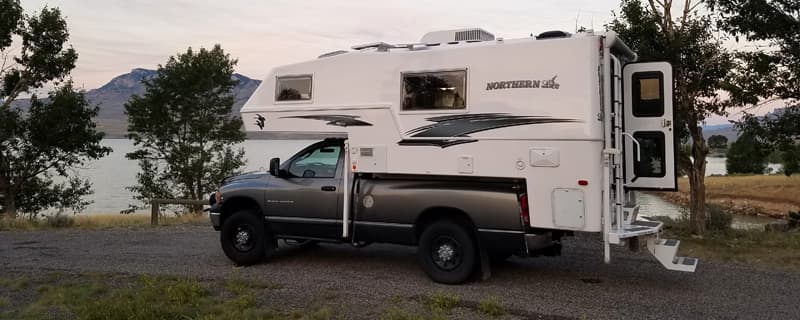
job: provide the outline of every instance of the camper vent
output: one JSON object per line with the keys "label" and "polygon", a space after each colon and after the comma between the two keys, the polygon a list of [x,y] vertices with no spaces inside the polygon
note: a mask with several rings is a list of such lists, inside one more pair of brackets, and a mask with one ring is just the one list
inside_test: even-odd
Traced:
{"label": "camper vent", "polygon": [[474,29],[476,30],[460,31],[455,33],[455,41],[490,41],[494,39],[493,35],[481,29]]}
{"label": "camper vent", "polygon": [[549,31],[543,32],[536,36],[536,40],[540,40],[558,38],[567,38],[571,37],[571,34],[567,32],[563,31],[556,30],[554,31]]}
{"label": "camper vent", "polygon": [[420,42],[428,44],[450,43],[455,42],[467,41],[471,42],[476,41],[490,41],[495,39],[493,34],[479,28],[469,28],[471,29],[447,30],[429,32],[423,36]]}

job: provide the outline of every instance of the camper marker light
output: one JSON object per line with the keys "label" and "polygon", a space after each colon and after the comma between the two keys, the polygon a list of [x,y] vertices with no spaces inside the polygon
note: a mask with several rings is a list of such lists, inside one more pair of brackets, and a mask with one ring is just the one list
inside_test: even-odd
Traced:
{"label": "camper marker light", "polygon": [[581,179],[577,181],[580,186],[587,186],[589,182],[587,181],[589,180]]}

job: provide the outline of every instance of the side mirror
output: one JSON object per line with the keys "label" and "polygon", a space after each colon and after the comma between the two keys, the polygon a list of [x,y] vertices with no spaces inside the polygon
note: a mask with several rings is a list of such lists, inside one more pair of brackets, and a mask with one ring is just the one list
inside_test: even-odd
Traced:
{"label": "side mirror", "polygon": [[269,167],[269,173],[274,176],[279,177],[280,175],[280,159],[278,158],[273,158],[270,160]]}

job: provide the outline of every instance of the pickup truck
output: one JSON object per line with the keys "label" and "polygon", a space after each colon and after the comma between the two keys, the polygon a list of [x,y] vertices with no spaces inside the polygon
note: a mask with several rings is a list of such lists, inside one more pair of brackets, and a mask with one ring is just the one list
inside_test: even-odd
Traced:
{"label": "pickup truck", "polygon": [[[556,255],[560,253],[560,239],[564,232],[553,230],[537,230],[530,227],[525,184],[522,179],[426,175],[354,173],[345,164],[345,144],[343,139],[326,139],[305,148],[281,164],[278,158],[271,159],[269,172],[248,173],[225,179],[219,189],[210,199],[210,219],[214,229],[220,231],[221,246],[228,258],[240,266],[258,263],[272,255],[278,248],[278,239],[293,244],[301,244],[322,242],[350,244],[359,248],[372,243],[384,243],[417,246],[418,257],[423,270],[436,282],[453,284],[467,281],[478,274],[488,277],[489,261],[506,259],[512,255]],[[350,218],[343,218],[345,192],[350,194]],[[343,232],[343,221],[347,221],[349,232]]]}

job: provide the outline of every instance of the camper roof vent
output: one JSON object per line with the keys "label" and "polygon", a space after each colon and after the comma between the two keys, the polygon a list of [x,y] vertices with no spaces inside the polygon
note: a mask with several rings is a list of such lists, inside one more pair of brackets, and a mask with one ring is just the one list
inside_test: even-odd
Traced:
{"label": "camper roof vent", "polygon": [[549,31],[543,32],[536,36],[537,41],[538,40],[548,39],[559,38],[567,38],[571,37],[571,34],[567,32],[563,31],[556,30],[554,31]]}
{"label": "camper roof vent", "polygon": [[494,35],[480,28],[468,28],[470,29],[446,30],[429,32],[422,37],[421,42],[430,44],[435,43],[447,43],[465,41],[471,42],[480,41],[490,41],[495,39]]}

